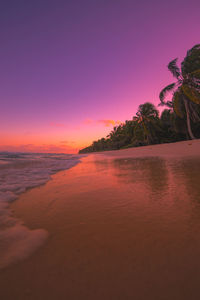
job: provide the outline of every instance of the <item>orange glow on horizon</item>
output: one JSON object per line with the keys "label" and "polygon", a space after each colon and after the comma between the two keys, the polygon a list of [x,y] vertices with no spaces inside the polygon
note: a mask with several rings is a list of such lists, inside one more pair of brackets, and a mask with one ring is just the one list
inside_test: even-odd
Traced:
{"label": "orange glow on horizon", "polygon": [[12,129],[8,128],[2,133],[0,139],[0,151],[29,152],[73,153],[78,153],[79,150],[92,144],[92,142],[101,138],[107,136],[114,126],[121,124],[121,121],[117,121],[110,119],[105,119],[97,120],[87,119],[79,123],[76,127],[64,126],[62,123],[52,122],[47,126],[41,126],[41,128],[28,125],[27,131],[22,128],[12,127]]}

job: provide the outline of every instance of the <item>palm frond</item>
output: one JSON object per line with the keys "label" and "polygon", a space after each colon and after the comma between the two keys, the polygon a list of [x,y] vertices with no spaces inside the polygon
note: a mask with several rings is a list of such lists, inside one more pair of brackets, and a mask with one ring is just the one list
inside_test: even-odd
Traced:
{"label": "palm frond", "polygon": [[177,58],[173,60],[168,64],[168,69],[172,74],[174,77],[178,79],[180,77],[181,73],[179,67],[177,66],[177,62],[178,58]]}
{"label": "palm frond", "polygon": [[167,101],[165,105],[169,108],[172,108],[173,106],[173,102],[171,101]]}
{"label": "palm frond", "polygon": [[200,50],[200,44],[196,44],[196,45],[192,47],[192,48],[187,51],[187,56],[190,56],[193,51],[196,50]]}
{"label": "palm frond", "polygon": [[183,84],[181,87],[182,92],[184,93],[189,100],[197,104],[200,104],[200,93],[194,88],[193,88],[186,84]]}
{"label": "palm frond", "polygon": [[190,73],[189,76],[197,79],[200,79],[200,69],[199,69],[197,70],[196,70]]}
{"label": "palm frond", "polygon": [[170,109],[173,108],[173,102],[172,101],[168,101],[164,102],[164,101],[160,103],[159,102],[158,106],[166,106]]}
{"label": "palm frond", "polygon": [[174,89],[174,88],[176,84],[177,83],[174,83],[170,84],[167,86],[160,92],[159,97],[162,104],[164,101],[164,99],[167,93],[168,92]]}

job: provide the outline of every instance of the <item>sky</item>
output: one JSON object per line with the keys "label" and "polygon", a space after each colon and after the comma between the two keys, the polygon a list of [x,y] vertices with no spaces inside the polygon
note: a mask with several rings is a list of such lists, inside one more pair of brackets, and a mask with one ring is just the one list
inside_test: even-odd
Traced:
{"label": "sky", "polygon": [[107,136],[114,126],[126,120],[131,120],[137,111],[139,105],[148,101],[159,105],[159,93],[162,88],[174,80],[167,69],[167,63],[178,56],[180,63],[186,54],[187,50],[200,42],[200,1],[194,0],[170,0],[166,1],[158,0],[58,0],[1,0],[0,5],[0,118],[0,151],[56,152],[71,153],[76,153],[79,149],[88,145],[99,138]]}

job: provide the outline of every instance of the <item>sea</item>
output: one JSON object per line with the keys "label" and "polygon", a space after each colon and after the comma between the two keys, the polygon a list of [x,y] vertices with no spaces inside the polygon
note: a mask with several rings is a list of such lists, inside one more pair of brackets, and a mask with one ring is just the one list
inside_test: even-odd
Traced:
{"label": "sea", "polygon": [[39,186],[50,180],[52,175],[59,171],[68,169],[74,166],[80,162],[78,155],[66,154],[38,153],[0,152],[0,269],[16,261],[23,259],[27,257],[40,246],[42,245],[47,238],[48,234],[44,229],[39,229],[31,230],[25,226],[22,221],[14,217],[12,212],[10,209],[10,203],[18,198],[20,194],[25,192],[27,189]]}

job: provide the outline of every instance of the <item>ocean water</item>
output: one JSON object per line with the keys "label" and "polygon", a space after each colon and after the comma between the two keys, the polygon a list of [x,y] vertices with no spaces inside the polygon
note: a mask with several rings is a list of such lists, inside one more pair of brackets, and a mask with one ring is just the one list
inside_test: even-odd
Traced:
{"label": "ocean water", "polygon": [[25,226],[21,220],[14,218],[10,209],[9,208],[9,204],[13,201],[17,199],[20,194],[31,188],[44,184],[51,179],[51,175],[61,170],[68,169],[76,165],[79,161],[78,156],[69,154],[27,153],[20,153],[0,152],[0,268],[5,267],[12,263],[27,257],[45,242],[49,233],[43,229],[31,230]]}

